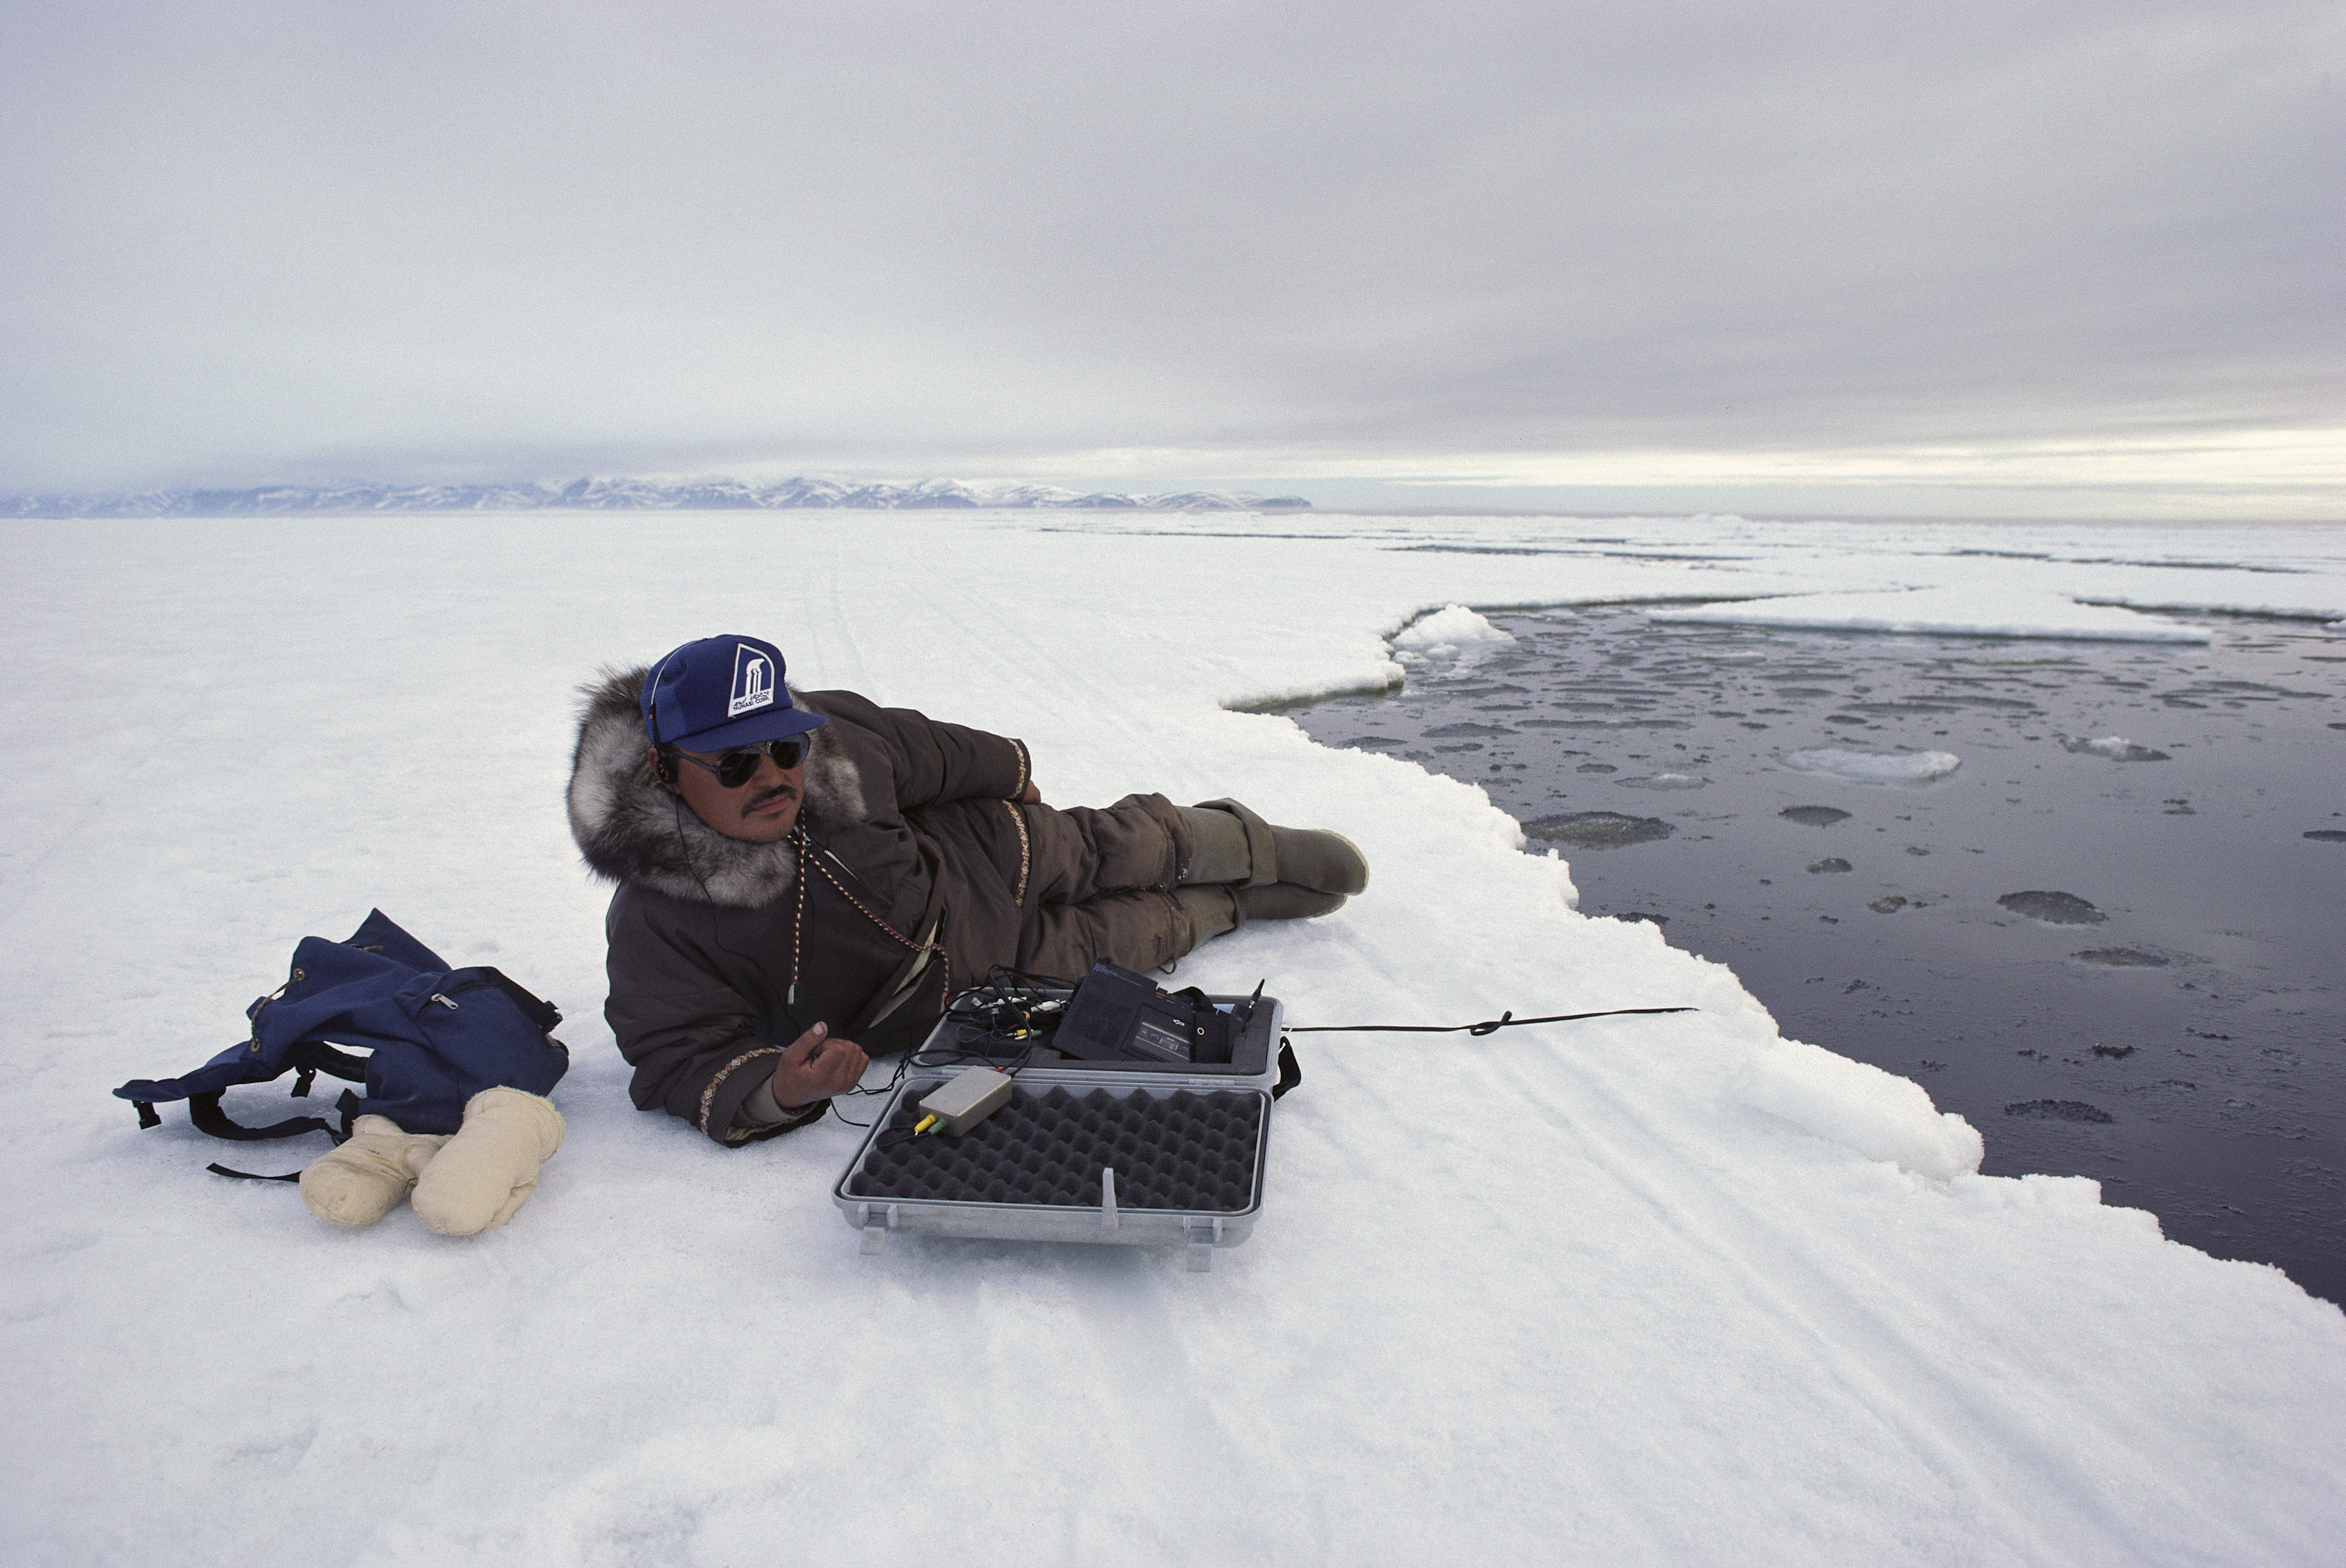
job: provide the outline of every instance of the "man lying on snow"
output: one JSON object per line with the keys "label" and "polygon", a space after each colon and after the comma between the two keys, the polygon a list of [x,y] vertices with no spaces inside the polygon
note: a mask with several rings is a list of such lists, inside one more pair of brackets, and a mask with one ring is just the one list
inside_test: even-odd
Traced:
{"label": "man lying on snow", "polygon": [[639,1110],[659,1105],[728,1146],[778,1134],[818,1119],[831,1095],[857,1084],[869,1058],[921,1043],[954,990],[983,980],[994,965],[1076,980],[1102,958],[1136,970],[1160,965],[1249,921],[1329,914],[1367,884],[1361,852],[1338,833],[1273,827],[1233,800],[1178,809],[1160,794],[1131,795],[1103,809],[1044,805],[1025,744],[839,691],[792,693],[779,649],[758,638],[728,635],[685,644],[651,668],[613,675],[587,689],[567,798],[572,831],[590,868],[618,885],[607,917],[609,1025],[634,1073],[630,1093]]}

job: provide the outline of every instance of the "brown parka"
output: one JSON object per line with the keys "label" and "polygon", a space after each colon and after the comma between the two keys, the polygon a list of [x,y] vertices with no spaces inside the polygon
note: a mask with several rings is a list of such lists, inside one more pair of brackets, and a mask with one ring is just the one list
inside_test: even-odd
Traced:
{"label": "brown parka", "polygon": [[795,703],[828,720],[811,733],[798,830],[780,843],[757,844],[717,834],[654,777],[636,697],[645,671],[617,672],[586,689],[567,801],[573,833],[591,870],[617,884],[607,918],[609,1027],[634,1072],[629,1093],[639,1109],[664,1108],[728,1146],[788,1129],[798,1122],[761,1126],[742,1117],[743,1102],[771,1078],[780,1050],[818,1021],[876,1056],[918,1044],[940,1015],[949,993],[981,980],[996,963],[1073,981],[1099,958],[1144,969],[1189,951],[1195,928],[1172,888],[1195,850],[1188,823],[1163,795],[1132,795],[1104,809],[1017,804],[1032,774],[1025,744],[839,691],[793,694]]}

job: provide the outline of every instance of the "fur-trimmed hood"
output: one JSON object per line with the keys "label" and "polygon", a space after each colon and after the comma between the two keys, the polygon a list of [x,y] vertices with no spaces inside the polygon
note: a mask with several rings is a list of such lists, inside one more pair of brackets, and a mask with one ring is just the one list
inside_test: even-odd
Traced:
{"label": "fur-trimmed hood", "polygon": [[[648,670],[607,671],[584,688],[579,730],[566,799],[571,831],[589,868],[608,881],[638,884],[686,902],[760,908],[790,889],[796,855],[789,840],[762,845],[719,835],[656,779],[649,763],[638,695]],[[801,810],[832,822],[861,818],[864,803],[856,763],[825,740],[827,726],[811,729]],[[824,713],[824,707],[792,690],[792,701],[811,713]]]}

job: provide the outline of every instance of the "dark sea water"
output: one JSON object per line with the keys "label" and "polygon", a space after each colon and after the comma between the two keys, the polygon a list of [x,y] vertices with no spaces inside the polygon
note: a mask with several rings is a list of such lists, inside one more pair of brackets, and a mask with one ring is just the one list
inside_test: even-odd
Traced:
{"label": "dark sea water", "polygon": [[[1671,944],[1729,964],[1790,1035],[1914,1078],[1985,1135],[1987,1173],[2084,1175],[2103,1182],[2105,1202],[2152,1210],[2168,1236],[2218,1256],[2277,1264],[2311,1293],[2346,1302],[2346,639],[2315,623],[2208,616],[2212,646],[1891,636],[1668,625],[1616,606],[1491,616],[1517,639],[1484,657],[1420,662],[1398,693],[1337,697],[1286,710],[1320,741],[1387,752],[1474,783],[1569,860],[1584,913],[1658,921]],[[1820,750],[1879,756],[1951,752],[1961,766],[1928,782],[1867,782],[1787,767],[1786,756]]]}

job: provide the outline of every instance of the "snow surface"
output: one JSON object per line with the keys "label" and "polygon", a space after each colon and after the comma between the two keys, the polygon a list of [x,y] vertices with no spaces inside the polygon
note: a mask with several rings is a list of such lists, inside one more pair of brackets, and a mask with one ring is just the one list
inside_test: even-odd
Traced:
{"label": "snow surface", "polygon": [[[0,838],[10,1042],[0,1285],[0,1560],[10,1563],[2310,1563],[2333,1561],[2346,1517],[2346,1319],[2270,1268],[2209,1259],[2075,1177],[1982,1178],[1980,1135],[1910,1082],[1780,1034],[1728,970],[1670,948],[1654,925],[1579,917],[1567,862],[1536,851],[1478,789],[1387,757],[1317,748],[1289,719],[1230,706],[1391,683],[1389,633],[1443,607],[1962,589],[1981,626],[2077,636],[2065,596],[2346,616],[2346,543],[2334,532],[1763,524],[1740,520],[1309,520],[1320,536],[1247,537],[1229,521],[812,513],[2,524],[11,792]],[[1303,1036],[1304,1084],[1277,1106],[1263,1218],[1204,1276],[1149,1249],[899,1239],[867,1257],[826,1196],[857,1135],[838,1122],[735,1152],[629,1106],[600,1009],[603,892],[579,869],[559,807],[579,681],[719,629],[771,636],[805,687],[841,685],[1027,738],[1048,799],[1235,794],[1277,820],[1340,827],[1373,862],[1371,890],[1328,921],[1252,927],[1183,962],[1184,982],[1283,996],[1292,1023],[1422,1022],[1675,1003],[1701,1011],[1458,1036]],[[291,1170],[323,1142],[227,1146],[194,1134],[179,1110],[142,1134],[112,1084],[191,1067],[233,1039],[302,934],[342,935],[377,904],[456,962],[494,962],[568,1010],[567,1141],[512,1226],[467,1241],[429,1235],[406,1209],[359,1233],[315,1222],[288,1187],[213,1178],[205,1163]],[[292,1114],[279,1086],[230,1095],[247,1120]]]}
{"label": "snow surface", "polygon": [[1820,748],[1786,753],[1780,759],[1782,765],[1796,771],[1833,776],[1863,782],[1927,782],[1951,775],[1962,766],[1958,756],[1940,749],[1912,754],[1868,753],[1836,748]]}

